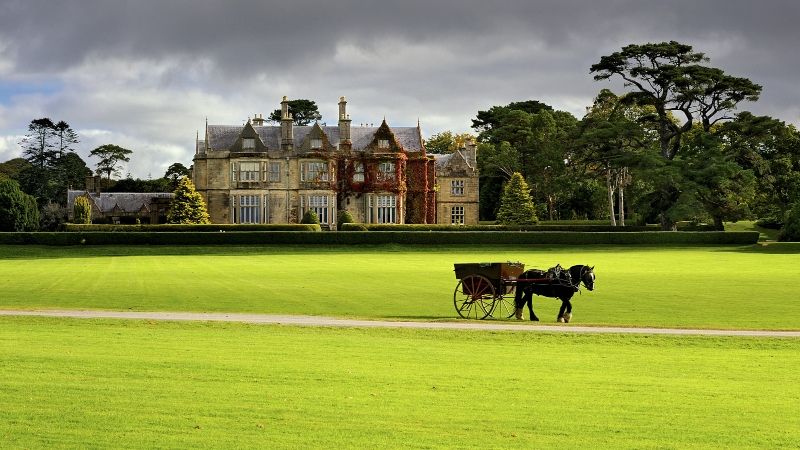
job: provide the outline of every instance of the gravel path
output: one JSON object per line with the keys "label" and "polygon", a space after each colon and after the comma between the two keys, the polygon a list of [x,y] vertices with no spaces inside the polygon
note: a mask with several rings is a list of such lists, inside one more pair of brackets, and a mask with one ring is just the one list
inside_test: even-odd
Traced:
{"label": "gravel path", "polygon": [[0,310],[0,316],[35,316],[98,319],[116,319],[231,322],[287,325],[300,326],[350,327],[440,329],[507,331],[531,332],[631,334],[678,335],[730,336],[800,337],[800,331],[723,330],[617,327],[599,327],[577,326],[573,324],[563,324],[541,325],[528,322],[510,323],[503,323],[488,321],[458,321],[436,322],[397,321],[348,319],[316,316],[281,315],[230,313],[155,312],[79,310]]}

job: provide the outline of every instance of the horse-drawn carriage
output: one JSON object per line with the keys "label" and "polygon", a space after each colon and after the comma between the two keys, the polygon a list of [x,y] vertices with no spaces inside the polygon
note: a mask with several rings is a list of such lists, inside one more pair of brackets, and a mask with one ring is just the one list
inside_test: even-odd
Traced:
{"label": "horse-drawn carriage", "polygon": [[[530,296],[534,294],[559,298],[562,302],[562,307],[559,313],[559,319],[571,311],[570,300],[582,282],[589,290],[593,290],[594,278],[593,267],[578,265],[564,270],[559,264],[547,270],[531,269],[525,272],[525,264],[518,262],[495,262],[491,263],[454,263],[455,276],[458,280],[454,293],[454,306],[459,315],[463,318],[483,319],[490,316],[501,318],[509,318],[521,309],[520,300],[526,300],[530,311],[531,320],[539,320],[533,312]],[[522,298],[522,290],[525,290],[526,298]],[[510,299],[514,293],[514,300]]]}

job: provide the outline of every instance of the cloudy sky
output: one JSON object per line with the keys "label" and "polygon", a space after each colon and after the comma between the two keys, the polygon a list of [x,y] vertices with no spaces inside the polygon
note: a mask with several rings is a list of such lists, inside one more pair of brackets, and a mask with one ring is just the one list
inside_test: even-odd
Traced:
{"label": "cloudy sky", "polygon": [[203,129],[206,116],[211,124],[241,124],[255,113],[267,114],[278,107],[281,97],[315,99],[326,122],[335,123],[338,96],[346,96],[353,124],[379,122],[385,116],[390,125],[407,126],[421,122],[425,136],[445,130],[468,131],[477,110],[533,98],[580,116],[600,88],[623,89],[618,85],[593,81],[588,67],[626,44],[677,40],[707,54],[714,66],[765,86],[760,101],[742,108],[800,125],[800,25],[800,3],[796,0],[556,0],[446,0],[359,1],[355,0],[210,1],[202,0],[0,0],[0,162],[21,155],[18,143],[32,119],[43,117],[67,121],[81,136],[78,152],[93,168],[95,163],[87,154],[98,145],[113,143],[135,150],[125,172],[141,178],[160,177],[173,161],[191,165],[196,132]]}

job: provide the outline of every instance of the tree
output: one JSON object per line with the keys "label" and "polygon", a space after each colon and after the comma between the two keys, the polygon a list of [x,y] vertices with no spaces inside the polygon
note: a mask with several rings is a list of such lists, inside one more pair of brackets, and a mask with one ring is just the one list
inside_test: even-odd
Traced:
{"label": "tree", "polygon": [[[682,146],[682,138],[697,122],[705,132],[710,132],[715,123],[733,118],[727,114],[742,101],[756,101],[762,87],[745,78],[735,77],[726,74],[720,69],[701,65],[709,60],[703,53],[693,51],[691,46],[671,41],[624,46],[621,51],[600,58],[600,62],[591,66],[590,72],[595,73],[594,80],[602,80],[617,76],[635,89],[624,97],[629,104],[653,108],[653,113],[639,118],[640,122],[650,124],[658,137],[661,156],[668,161],[674,160]],[[681,178],[673,172],[658,179],[676,184],[669,186],[657,186],[655,192],[666,193],[650,205],[660,204],[663,209],[659,214],[664,229],[675,229],[675,225],[667,211],[677,209],[665,201],[669,199],[678,200],[680,196],[673,195],[682,191]]]}
{"label": "tree", "polygon": [[0,174],[5,175],[7,178],[19,181],[19,177],[21,172],[30,167],[31,165],[26,159],[19,157],[7,161],[0,164]]}
{"label": "tree", "polygon": [[497,215],[498,222],[502,224],[525,225],[534,224],[538,221],[534,204],[529,192],[528,186],[521,174],[516,171],[506,185],[501,200],[500,208]]}
{"label": "tree", "polygon": [[116,174],[120,173],[119,163],[130,161],[129,155],[133,152],[128,149],[112,144],[106,144],[96,148],[90,152],[90,156],[93,156],[99,158],[96,171],[98,175],[105,173],[109,182],[110,182],[112,173]]}
{"label": "tree", "polygon": [[778,236],[778,241],[785,241],[800,242],[800,201],[787,211],[784,220],[784,225]]}
{"label": "tree", "polygon": [[39,228],[39,215],[36,200],[31,196],[21,191],[17,182],[9,179],[0,179],[0,231],[7,231],[11,232],[24,231],[33,231]]}
{"label": "tree", "polygon": [[[703,53],[693,51],[692,46],[671,41],[667,42],[624,46],[621,51],[600,58],[600,62],[591,66],[590,72],[595,73],[594,80],[605,80],[617,75],[635,90],[625,98],[630,102],[642,106],[652,106],[656,113],[641,119],[653,123],[658,134],[662,157],[673,159],[680,148],[682,135],[692,129],[694,121],[699,121],[707,132],[718,121],[731,118],[725,115],[743,100],[756,101],[761,91],[761,87],[747,79],[727,75],[719,69],[698,64],[709,61]],[[683,124],[674,119],[673,113],[683,115]]]}
{"label": "tree", "polygon": [[469,133],[465,133],[455,134],[450,131],[445,131],[434,135],[425,141],[426,152],[430,154],[443,154],[452,153],[458,149],[463,147],[466,143],[473,140],[474,136]]}
{"label": "tree", "polygon": [[56,147],[57,149],[57,157],[60,158],[69,152],[73,152],[74,150],[73,146],[77,144],[79,140],[77,133],[73,130],[69,124],[62,120],[57,123],[53,126],[54,136],[57,141]]}
{"label": "tree", "polygon": [[92,218],[92,209],[90,200],[85,196],[80,196],[75,199],[73,207],[73,222],[77,224],[91,224]]}
{"label": "tree", "polygon": [[174,192],[174,197],[170,205],[170,209],[167,216],[168,223],[177,224],[206,224],[210,223],[209,216],[205,203],[202,197],[196,190],[191,180],[187,177],[184,177],[179,180],[178,186]]}
{"label": "tree", "polygon": [[55,127],[50,118],[39,118],[31,121],[28,127],[28,132],[20,142],[23,152],[24,157],[32,164],[38,167],[43,168],[49,166],[56,157],[58,152],[54,151],[56,134]]}
{"label": "tree", "polygon": [[189,177],[191,173],[189,169],[182,164],[177,162],[169,166],[163,178],[170,180],[174,187],[177,187],[178,181],[183,177]]}
{"label": "tree", "polygon": [[[303,99],[294,100],[288,101],[288,111],[295,125],[308,125],[315,121],[322,120],[322,117],[318,110],[318,107],[315,101]],[[279,123],[281,120],[281,109],[277,109],[272,112],[268,118],[270,121]]]}

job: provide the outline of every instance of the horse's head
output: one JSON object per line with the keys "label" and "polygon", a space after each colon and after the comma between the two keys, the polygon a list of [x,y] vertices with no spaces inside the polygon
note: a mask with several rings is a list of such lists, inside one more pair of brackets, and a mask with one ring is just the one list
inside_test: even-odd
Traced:
{"label": "horse's head", "polygon": [[595,266],[583,266],[580,273],[580,279],[581,281],[589,291],[592,291],[594,287],[595,277],[593,270]]}

